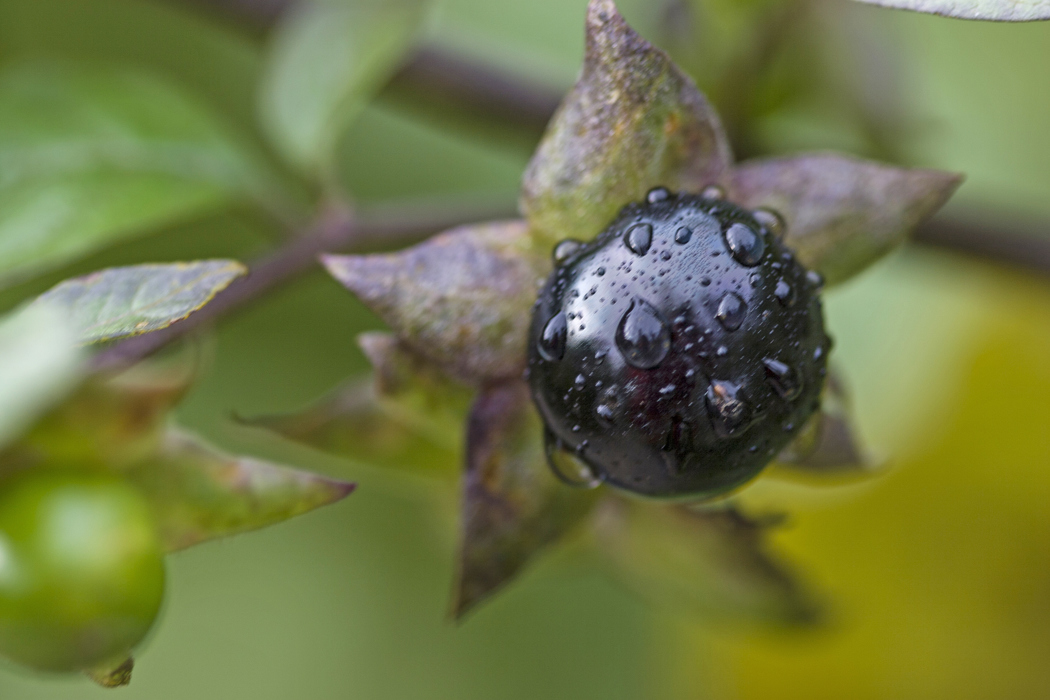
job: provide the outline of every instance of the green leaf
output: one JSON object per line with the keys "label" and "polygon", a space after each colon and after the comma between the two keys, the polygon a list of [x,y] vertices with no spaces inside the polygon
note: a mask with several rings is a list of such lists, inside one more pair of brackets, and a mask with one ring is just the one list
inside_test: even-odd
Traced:
{"label": "green leaf", "polygon": [[1050,19],[1050,1],[1046,0],[857,0],[864,3],[931,14],[963,19],[1014,22],[1024,22]]}
{"label": "green leaf", "polygon": [[787,230],[784,241],[807,267],[819,271],[829,284],[839,283],[863,270],[902,243],[915,228],[942,207],[961,183],[963,176],[938,170],[901,168],[831,153],[818,153],[789,157],[750,161],[739,165],[732,172],[729,188],[731,200],[747,207],[769,207],[779,212],[786,220]]}
{"label": "green leaf", "polygon": [[165,83],[146,75],[115,69],[29,64],[0,70],[0,285],[52,268],[151,227],[191,217],[236,199],[250,197],[272,208],[283,201],[263,167],[202,106]]}
{"label": "green leaf", "polygon": [[273,142],[289,161],[312,175],[328,175],[338,139],[344,130],[395,71],[411,46],[421,26],[427,4],[425,0],[323,0],[299,4],[285,19],[275,34],[261,100],[262,120]]}
{"label": "green leaf", "polygon": [[874,464],[861,446],[852,418],[852,405],[840,379],[832,373],[826,382],[822,396],[820,411],[813,415],[793,441],[776,458],[777,466],[790,472],[808,476],[865,476],[874,473]]}
{"label": "green leaf", "polygon": [[41,305],[27,308],[0,318],[0,448],[4,447],[26,429],[45,411],[65,396],[78,384],[84,373],[84,357],[76,345],[76,341],[64,312],[51,306]]}
{"label": "green leaf", "polygon": [[150,502],[163,540],[168,551],[180,550],[205,541],[265,527],[342,499],[354,489],[353,484],[248,458],[226,456],[185,434],[172,431],[159,454],[125,471],[124,475],[142,491]]}
{"label": "green leaf", "polygon": [[513,221],[462,227],[440,234],[414,247],[392,254],[351,256],[324,256],[323,261],[330,273],[387,322],[407,346],[454,376],[470,383],[520,377],[525,365],[525,350],[532,305],[551,266],[548,254],[538,254],[523,222]]}
{"label": "green leaf", "polygon": [[592,0],[587,11],[585,60],[581,76],[556,113],[525,174],[520,208],[545,247],[567,237],[589,240],[601,231],[628,202],[641,200],[649,189],[658,186],[687,191],[699,191],[703,186],[721,180],[733,157],[716,113],[691,80],[676,67],[669,57],[636,34],[626,23],[611,0]]}
{"label": "green leaf", "polygon": [[471,393],[402,345],[393,336],[383,333],[366,333],[359,336],[359,342],[375,369],[373,378],[366,382],[351,382],[302,412],[288,415],[242,420],[248,425],[265,428],[287,438],[354,461],[428,476],[447,477],[459,468],[462,453],[463,423],[470,403]]}
{"label": "green leaf", "polygon": [[204,306],[235,279],[247,273],[247,268],[238,262],[229,260],[211,260],[184,263],[150,264],[106,269],[85,276],[64,281],[39,297],[36,302],[60,306],[67,309],[81,343],[89,344],[142,334],[166,328]]}
{"label": "green leaf", "polygon": [[603,549],[626,584],[675,617],[713,622],[746,623],[777,626],[811,624],[817,620],[818,610],[814,602],[784,567],[766,553],[766,528],[730,508],[700,510],[687,507],[619,498],[607,498],[596,517],[596,532]]}
{"label": "green leaf", "polygon": [[488,388],[477,398],[469,419],[459,578],[453,608],[454,616],[460,617],[511,580],[540,552],[565,537],[589,515],[598,498],[598,492],[568,487],[555,478],[545,462],[541,422],[532,405],[527,385],[521,380]]}
{"label": "green leaf", "polygon": [[119,471],[154,454],[163,441],[170,410],[182,399],[192,383],[194,372],[185,365],[162,368],[149,361],[116,376],[93,377],[36,421],[3,455],[5,464],[21,464],[25,466],[64,464],[92,470]]}

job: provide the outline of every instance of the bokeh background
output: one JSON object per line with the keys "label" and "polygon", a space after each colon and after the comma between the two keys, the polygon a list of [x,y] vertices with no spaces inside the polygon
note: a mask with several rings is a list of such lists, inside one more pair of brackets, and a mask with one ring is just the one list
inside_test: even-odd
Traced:
{"label": "bokeh background", "polygon": [[[319,270],[231,319],[200,343],[208,370],[178,414],[179,421],[227,447],[355,479],[360,490],[341,503],[270,529],[203,546],[169,558],[169,595],[163,617],[139,662],[133,685],[115,695],[131,700],[339,698],[456,700],[776,698],[828,699],[1050,698],[1050,277],[939,249],[913,244],[826,297],[836,361],[850,380],[862,435],[884,465],[877,479],[821,487],[764,478],[745,494],[752,504],[785,508],[792,514],[775,543],[830,606],[826,627],[800,632],[707,628],[648,605],[612,581],[587,555],[565,550],[545,558],[509,589],[457,626],[446,618],[455,542],[454,494],[424,481],[326,457],[237,427],[231,416],[294,411],[366,366],[353,337],[380,323]],[[863,66],[752,121],[752,146],[766,153],[825,147],[892,156],[901,162],[964,172],[968,178],[947,213],[987,221],[986,234],[1050,218],[1050,23],[1015,25],[971,23],[842,3],[820,4],[818,16],[834,18],[804,44],[824,66]],[[0,0],[0,66],[38,57],[129,64],[158,74],[211,103],[227,121],[261,141],[255,115],[266,37],[223,16],[162,0]],[[345,186],[360,202],[464,194],[512,202],[533,144],[519,133],[437,119],[392,97],[371,105],[343,141],[338,160]],[[553,85],[569,86],[581,60],[585,0],[439,0],[428,40]],[[234,209],[154,232],[0,294],[0,310],[65,278],[108,265],[205,257],[250,258],[271,246],[279,233],[256,212]],[[7,700],[94,698],[110,694],[79,678],[43,678],[0,668],[0,698]],[[624,0],[622,10],[645,35],[682,53],[683,64],[697,58],[654,0]],[[892,113],[892,127],[873,140],[836,103],[834,85],[851,86]]]}

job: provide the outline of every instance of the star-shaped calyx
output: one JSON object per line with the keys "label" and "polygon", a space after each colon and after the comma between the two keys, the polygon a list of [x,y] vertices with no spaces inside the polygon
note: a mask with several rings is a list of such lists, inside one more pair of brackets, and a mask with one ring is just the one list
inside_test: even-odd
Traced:
{"label": "star-shaped calyx", "polygon": [[[369,452],[373,433],[359,427],[387,420],[398,438],[402,466],[457,452],[458,441],[433,422],[442,406],[469,391],[475,395],[460,435],[465,435],[460,575],[453,608],[457,617],[514,577],[538,551],[575,531],[588,533],[627,578],[671,604],[707,616],[786,622],[813,619],[812,602],[763,548],[763,527],[725,504],[716,507],[643,501],[606,487],[586,491],[565,486],[546,468],[541,422],[524,379],[530,321],[538,293],[553,269],[552,250],[565,238],[588,242],[614,220],[621,209],[658,187],[685,194],[716,193],[745,211],[772,210],[757,217],[777,229],[778,243],[831,286],[865,269],[905,240],[911,230],[942,206],[961,181],[958,175],[933,170],[901,168],[828,152],[735,163],[717,114],[695,85],[670,59],[629,27],[610,0],[592,0],[587,12],[585,60],[581,75],[553,118],[525,174],[521,196],[522,220],[487,223],[450,230],[410,249],[392,254],[324,257],[327,270],[389,324],[394,336],[364,340],[380,380],[371,388],[354,387],[311,411],[309,420],[270,421],[269,427],[316,445],[358,455]],[[853,440],[837,381],[829,381],[823,391],[825,410],[817,413],[778,459],[815,472],[864,468],[862,454]],[[412,439],[422,447],[412,456],[404,451]],[[388,381],[391,365],[400,368],[397,383]]]}

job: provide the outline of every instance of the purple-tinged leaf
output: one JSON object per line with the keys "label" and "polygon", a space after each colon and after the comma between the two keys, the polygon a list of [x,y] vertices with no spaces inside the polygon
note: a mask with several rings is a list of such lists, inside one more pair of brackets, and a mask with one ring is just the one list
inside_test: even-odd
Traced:
{"label": "purple-tinged leaf", "polygon": [[901,9],[962,19],[1010,22],[1024,22],[1050,19],[1050,0],[858,0],[861,2],[890,8]]}
{"label": "purple-tinged leaf", "polygon": [[76,327],[81,343],[88,344],[118,339],[163,329],[183,319],[209,302],[235,279],[247,273],[247,268],[238,262],[230,260],[209,260],[183,263],[149,264],[105,269],[88,275],[64,281],[39,297],[36,302],[60,306],[66,309]]}
{"label": "purple-tinged leaf", "polygon": [[594,520],[598,539],[624,583],[675,616],[718,622],[782,625],[812,624],[817,618],[817,607],[788,571],[767,553],[765,526],[750,520],[732,508],[699,510],[684,506],[608,497]]}
{"label": "purple-tinged leaf", "polygon": [[810,418],[797,437],[775,458],[778,464],[800,474],[819,476],[838,476],[867,475],[873,473],[874,466],[861,446],[853,424],[851,403],[840,379],[832,373],[826,382],[821,401],[821,410]]}
{"label": "purple-tinged leaf", "polygon": [[769,207],[783,215],[787,224],[785,243],[796,252],[806,266],[821,273],[829,284],[838,283],[858,273],[903,242],[913,229],[937,211],[950,197],[962,181],[961,175],[936,170],[901,168],[830,153],[820,153],[745,162],[733,169],[729,186],[731,200],[747,207]]}
{"label": "purple-tinged leaf", "polygon": [[385,320],[408,347],[456,377],[470,383],[519,377],[525,366],[525,350],[532,305],[551,266],[549,255],[537,253],[523,221],[510,221],[462,227],[438,235],[414,247],[392,254],[345,256],[330,255],[322,258],[329,272]]}
{"label": "purple-tinged leaf", "polygon": [[407,349],[389,333],[367,333],[359,336],[359,344],[374,365],[373,380],[364,382],[355,381],[339,388],[316,404],[297,414],[249,419],[246,424],[267,429],[287,438],[354,461],[425,475],[453,477],[461,461],[464,422],[470,404],[471,392]]}
{"label": "purple-tinged leaf", "polygon": [[167,551],[175,551],[206,541],[268,526],[342,499],[354,489],[354,485],[307,472],[295,470],[250,458],[227,456],[185,434],[171,430],[161,451],[155,456],[124,471],[125,477],[142,491],[149,501]]}
{"label": "purple-tinged leaf", "polygon": [[510,581],[542,550],[564,538],[589,515],[598,497],[596,492],[571,488],[556,479],[545,463],[541,426],[524,382],[516,381],[486,389],[476,400],[469,419],[459,577],[452,613],[458,618]]}
{"label": "purple-tinged leaf", "polygon": [[625,204],[642,199],[650,188],[664,186],[674,190],[695,191],[722,179],[733,158],[716,113],[694,84],[664,53],[639,36],[624,20],[611,0],[592,0],[587,11],[585,60],[581,76],[556,113],[525,174],[520,206],[541,244],[549,248],[555,241],[568,237],[589,240],[605,227]]}

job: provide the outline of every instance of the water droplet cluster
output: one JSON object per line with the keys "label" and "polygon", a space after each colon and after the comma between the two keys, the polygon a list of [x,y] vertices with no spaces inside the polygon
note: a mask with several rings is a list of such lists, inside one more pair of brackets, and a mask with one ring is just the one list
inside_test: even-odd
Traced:
{"label": "water droplet cluster", "polygon": [[819,275],[802,267],[780,240],[786,227],[780,215],[768,210],[749,211],[728,202],[717,188],[707,188],[699,195],[677,195],[658,187],[643,202],[627,205],[613,223],[592,242],[564,241],[554,251],[555,268],[536,302],[530,334],[528,376],[534,399],[545,422],[548,459],[556,473],[572,485],[590,487],[603,483],[650,496],[705,498],[724,493],[754,477],[794,436],[818,405],[830,341],[823,330]]}

